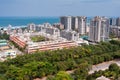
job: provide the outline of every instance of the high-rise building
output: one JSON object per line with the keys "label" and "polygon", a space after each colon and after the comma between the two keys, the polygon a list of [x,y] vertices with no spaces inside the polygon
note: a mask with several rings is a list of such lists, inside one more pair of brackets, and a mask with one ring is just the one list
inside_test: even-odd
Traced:
{"label": "high-rise building", "polygon": [[94,42],[107,41],[105,40],[109,39],[109,20],[108,19],[104,17],[97,16],[95,17],[91,20],[90,26],[89,39],[90,41]]}
{"label": "high-rise building", "polygon": [[60,17],[60,19],[61,24],[63,24],[64,25],[64,29],[69,31],[70,29],[71,31],[72,25],[72,16],[64,16]]}
{"label": "high-rise building", "polygon": [[78,33],[82,35],[87,33],[86,23],[87,19],[85,16],[79,16],[75,17],[71,16],[64,16],[60,18],[61,25],[62,23],[64,25],[64,29],[69,31],[74,30],[72,31],[77,31]]}
{"label": "high-rise building", "polygon": [[116,24],[118,26],[120,26],[120,16],[118,19],[117,17]]}
{"label": "high-rise building", "polygon": [[84,16],[80,16],[82,17],[78,17],[78,30],[79,34],[83,35],[87,33],[87,29],[86,24],[87,18]]}
{"label": "high-rise building", "polygon": [[78,29],[78,17],[72,17],[72,30],[73,30],[77,31]]}
{"label": "high-rise building", "polygon": [[109,24],[113,26],[116,26],[116,18],[110,18],[109,20]]}

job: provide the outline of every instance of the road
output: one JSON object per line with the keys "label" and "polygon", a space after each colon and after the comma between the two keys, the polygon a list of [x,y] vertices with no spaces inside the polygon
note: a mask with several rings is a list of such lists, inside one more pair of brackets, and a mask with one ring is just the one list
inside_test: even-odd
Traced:
{"label": "road", "polygon": [[120,60],[115,60],[111,61],[105,62],[95,65],[93,65],[91,71],[90,69],[89,74],[91,74],[95,72],[96,71],[103,70],[103,71],[109,68],[110,64],[115,63],[119,66],[120,66]]}

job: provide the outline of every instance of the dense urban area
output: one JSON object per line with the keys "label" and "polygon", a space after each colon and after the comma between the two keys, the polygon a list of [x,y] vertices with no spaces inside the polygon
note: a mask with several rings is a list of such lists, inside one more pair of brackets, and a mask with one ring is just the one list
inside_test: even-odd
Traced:
{"label": "dense urban area", "polygon": [[6,28],[1,28],[0,31],[0,80],[120,80],[120,26],[120,18],[108,18],[104,16],[103,17],[99,16],[97,16],[93,17],[88,23],[87,17],[83,16],[64,16],[60,17],[60,23],[56,23],[52,24],[46,23],[37,25],[33,23],[27,25],[27,27],[23,28],[12,28],[12,25],[10,25]]}

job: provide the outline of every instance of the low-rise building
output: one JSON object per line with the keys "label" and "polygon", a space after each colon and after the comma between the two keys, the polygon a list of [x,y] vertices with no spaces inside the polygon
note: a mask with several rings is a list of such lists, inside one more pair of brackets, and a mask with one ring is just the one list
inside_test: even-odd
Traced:
{"label": "low-rise building", "polygon": [[7,30],[7,34],[10,34],[12,30],[12,25],[8,25]]}
{"label": "low-rise building", "polygon": [[32,31],[36,31],[36,25],[33,23],[29,24],[28,25],[28,30]]}
{"label": "low-rise building", "polygon": [[36,25],[36,30],[37,32],[41,31],[41,26],[43,25]]}
{"label": "low-rise building", "polygon": [[0,40],[0,50],[9,49],[9,47],[7,41],[8,40]]}
{"label": "low-rise building", "polygon": [[55,28],[51,26],[52,27],[47,27],[46,29],[46,33],[52,35],[60,36],[60,30],[57,28]]}
{"label": "low-rise building", "polygon": [[33,43],[29,43],[26,49],[27,53],[32,53],[36,51],[40,51],[53,50],[60,49],[74,47],[78,45],[74,42],[70,41],[47,41],[45,42]]}
{"label": "low-rise building", "polygon": [[75,41],[79,40],[79,33],[78,33],[74,31],[63,30],[60,32],[60,36],[66,39],[71,41]]}
{"label": "low-rise building", "polygon": [[0,61],[3,61],[7,59],[8,58],[15,58],[16,56],[16,51],[11,49],[6,50],[0,51]]}
{"label": "low-rise building", "polygon": [[20,28],[18,28],[17,33],[22,33],[24,31]]}
{"label": "low-rise building", "polygon": [[53,27],[57,28],[61,30],[65,29],[64,28],[64,25],[60,23],[56,23],[52,25],[54,26]]}
{"label": "low-rise building", "polygon": [[112,26],[111,25],[110,30],[111,35],[112,35],[117,38],[120,38],[120,26]]}
{"label": "low-rise building", "polygon": [[26,42],[24,36],[23,38],[21,37],[20,39],[20,36],[16,36],[12,35],[10,36],[10,40],[16,43],[19,47],[24,48],[26,46]]}
{"label": "low-rise building", "polygon": [[76,42],[78,46],[85,45],[89,45],[89,42],[85,40],[84,41],[81,37],[78,41],[74,41]]}
{"label": "low-rise building", "polygon": [[[10,35],[10,40],[16,43],[19,47],[24,48],[26,49],[24,50],[28,53],[32,53],[36,51],[40,51],[53,50],[66,48],[78,46],[85,43],[85,44],[89,44],[86,41],[82,40],[79,39],[79,33],[78,33],[74,31],[64,30],[60,31],[58,28],[54,27],[47,23],[46,24],[40,25],[35,25],[36,29],[35,30],[37,31],[31,31],[29,30],[28,32],[24,32],[20,34],[18,33]],[[48,38],[48,41],[34,42],[31,40],[32,39],[30,38],[34,36],[42,36],[46,38],[47,40]],[[32,27],[31,29],[33,29]]]}

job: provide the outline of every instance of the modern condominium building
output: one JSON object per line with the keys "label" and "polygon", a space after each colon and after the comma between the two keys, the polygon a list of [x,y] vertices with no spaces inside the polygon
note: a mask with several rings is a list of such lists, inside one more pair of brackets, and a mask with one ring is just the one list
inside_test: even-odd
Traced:
{"label": "modern condominium building", "polygon": [[110,18],[109,20],[109,24],[113,26],[116,26],[116,18]]}
{"label": "modern condominium building", "polygon": [[78,33],[82,35],[87,33],[87,29],[86,24],[87,18],[84,16],[75,16],[77,17],[69,16],[64,16],[66,17],[61,17],[60,20],[61,24],[65,25],[64,26],[64,29],[69,31],[74,30],[72,31],[77,31]]}
{"label": "modern condominium building", "polygon": [[72,30],[73,30],[77,31],[78,29],[78,17],[72,17]]}
{"label": "modern condominium building", "polygon": [[87,18],[84,16],[80,16],[82,17],[78,17],[78,33],[82,35],[86,34],[87,33],[87,29],[86,24]]}
{"label": "modern condominium building", "polygon": [[120,26],[120,16],[118,19],[117,17],[116,24],[118,26]]}
{"label": "modern condominium building", "polygon": [[60,19],[61,24],[65,25],[64,26],[64,29],[67,30],[71,30],[72,26],[72,16],[64,16],[60,17]]}
{"label": "modern condominium building", "polygon": [[91,20],[90,26],[89,39],[90,41],[95,42],[106,41],[109,37],[109,20],[106,18],[98,16],[95,16],[97,17],[93,17],[95,18]]}

